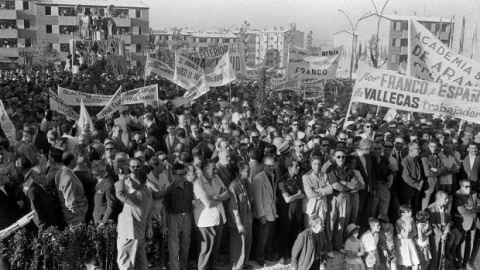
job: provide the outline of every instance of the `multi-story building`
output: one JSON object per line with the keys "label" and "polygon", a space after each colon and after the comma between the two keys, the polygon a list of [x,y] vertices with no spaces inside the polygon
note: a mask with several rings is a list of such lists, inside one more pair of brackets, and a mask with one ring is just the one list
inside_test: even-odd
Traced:
{"label": "multi-story building", "polygon": [[[431,16],[410,16],[394,14],[380,16],[376,14],[372,14],[362,18],[359,22],[354,35],[351,31],[345,30],[340,31],[334,34],[334,46],[338,46],[343,45],[346,52],[346,61],[341,61],[339,69],[346,68],[348,70],[353,49],[355,55],[360,53],[362,59],[368,62],[370,58],[363,56],[368,48],[368,40],[376,33],[378,20],[380,19],[379,35],[379,52],[386,61],[382,67],[391,70],[405,69],[408,53],[408,22],[410,18],[417,21],[428,29],[434,34],[439,37],[441,41],[448,45],[451,41],[449,36],[451,24],[451,19]],[[355,45],[352,47],[352,37]],[[360,47],[362,51],[359,51]]]}
{"label": "multi-story building", "polygon": [[[304,33],[297,30],[284,29],[281,27],[270,30],[264,29],[263,31],[257,30],[252,30],[247,32],[247,37],[245,41],[246,51],[246,62],[247,66],[265,65],[270,66],[278,65],[282,68],[287,66],[288,48],[289,44],[304,48]],[[158,50],[159,48],[172,49],[175,47],[180,50],[193,52],[202,50],[219,44],[234,43],[240,41],[238,30],[232,32],[228,31],[223,32],[213,31],[196,31],[189,29],[170,29],[172,30],[153,31],[154,41],[154,48]]]}
{"label": "multi-story building", "polygon": [[275,66],[277,65],[281,68],[285,68],[288,63],[288,49],[290,44],[303,48],[304,46],[304,32],[291,29],[285,29],[282,27],[275,27],[270,30],[265,29],[255,34],[255,64],[258,65],[264,64],[268,66]]}
{"label": "multi-story building", "polygon": [[17,57],[24,58],[31,58],[38,42],[43,40],[52,44],[53,48],[59,51],[63,60],[69,52],[69,40],[80,38],[80,22],[84,13],[97,14],[103,17],[107,13],[114,19],[118,31],[113,36],[124,41],[127,52],[127,62],[134,66],[144,65],[146,57],[143,52],[149,45],[149,7],[139,1],[93,0],[78,1],[74,0],[48,0],[26,1],[10,1],[0,0],[0,55],[12,59]]}

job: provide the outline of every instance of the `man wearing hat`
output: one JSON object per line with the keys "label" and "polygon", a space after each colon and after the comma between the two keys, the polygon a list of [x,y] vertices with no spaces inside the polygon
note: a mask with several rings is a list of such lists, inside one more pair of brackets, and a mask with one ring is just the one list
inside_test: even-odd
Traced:
{"label": "man wearing hat", "polygon": [[191,202],[193,201],[193,184],[185,179],[187,171],[183,164],[175,163],[172,168],[173,180],[175,181],[166,189],[164,200],[164,205],[167,213],[166,224],[164,223],[168,228],[168,242],[170,269],[174,270],[181,269],[186,269],[188,258],[190,243],[190,237],[192,225],[192,220],[191,216],[193,211],[193,206]]}
{"label": "man wearing hat", "polygon": [[29,160],[33,166],[40,165],[44,171],[46,163],[46,158],[40,154],[38,150],[33,143],[35,139],[36,132],[36,128],[32,126],[24,125],[22,132],[22,138],[14,147],[16,159],[23,157]]}

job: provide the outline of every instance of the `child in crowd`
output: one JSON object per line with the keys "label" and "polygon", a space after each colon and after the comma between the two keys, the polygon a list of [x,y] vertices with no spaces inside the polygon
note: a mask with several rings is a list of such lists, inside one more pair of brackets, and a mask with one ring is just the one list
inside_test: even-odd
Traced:
{"label": "child in crowd", "polygon": [[420,262],[416,247],[415,245],[414,238],[417,234],[417,229],[415,225],[414,219],[412,217],[412,211],[409,206],[403,205],[399,207],[399,214],[400,218],[397,220],[396,225],[397,238],[396,243],[397,261],[397,265],[402,269],[406,269],[410,266],[412,270],[417,270],[419,266]]}
{"label": "child in crowd", "polygon": [[418,253],[420,261],[420,265],[419,269],[424,270],[428,268],[429,262],[432,257],[429,242],[430,235],[433,233],[432,228],[428,220],[430,215],[425,211],[421,210],[416,214],[417,224],[417,239]]}
{"label": "child in crowd", "polygon": [[395,247],[394,228],[393,224],[391,224],[388,216],[384,214],[380,214],[378,218],[381,227],[379,235],[379,240],[378,244],[379,250],[380,265],[379,270],[397,270],[396,264]]}
{"label": "child in crowd", "polygon": [[331,250],[330,241],[327,240],[323,225],[323,220],[317,215],[313,215],[309,217],[309,228],[305,230],[298,235],[293,247],[291,259],[292,259],[290,269],[293,270],[305,270],[309,269],[322,270],[326,269],[326,265],[327,253]]}
{"label": "child in crowd", "polygon": [[347,239],[345,243],[346,259],[346,266],[345,270],[365,270],[366,268],[364,263],[361,257],[362,257],[364,253],[363,251],[362,242],[357,238],[359,233],[359,226],[353,224],[349,224],[346,229],[347,235]]}
{"label": "child in crowd", "polygon": [[365,252],[364,257],[365,262],[367,269],[376,270],[379,265],[379,259],[377,249],[379,238],[380,227],[380,223],[378,219],[374,218],[369,218],[368,221],[370,227],[361,237],[361,241]]}

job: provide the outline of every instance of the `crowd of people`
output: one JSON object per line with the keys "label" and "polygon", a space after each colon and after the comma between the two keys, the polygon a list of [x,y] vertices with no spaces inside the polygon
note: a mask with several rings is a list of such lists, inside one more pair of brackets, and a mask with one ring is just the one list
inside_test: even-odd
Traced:
{"label": "crowd of people", "polygon": [[258,89],[256,84],[233,86],[233,94],[227,87],[214,90],[193,103],[175,107],[171,100],[180,92],[161,78],[150,77],[147,82],[133,74],[118,80],[107,75],[95,89],[96,93],[111,94],[121,85],[127,90],[154,83],[159,84],[159,97],[167,103],[156,107],[132,106],[108,119],[95,119],[96,108],[88,108],[94,124],[90,133],[76,134],[74,121],[49,109],[48,90],[60,86],[81,91],[92,91],[88,73],[72,74],[56,70],[45,70],[31,74],[18,70],[2,71],[0,96],[16,129],[15,143],[11,144],[4,132],[0,132],[0,228],[6,228],[31,209],[35,211],[32,229],[43,230],[50,226],[66,227],[81,223],[93,223],[101,227],[110,222],[117,223],[118,233],[117,244],[119,269],[147,269],[149,262],[145,249],[145,238],[153,236],[151,218],[160,218],[168,247],[169,269],[186,269],[189,258],[196,260],[198,269],[219,269],[219,254],[228,254],[231,269],[252,269],[251,260],[263,266],[267,260],[290,265],[291,269],[325,269],[328,258],[345,255],[346,269],[440,269],[448,262],[460,268],[474,269],[478,239],[476,232],[480,225],[477,214],[480,210],[479,191],[480,158],[478,154],[479,132],[477,125],[465,124],[459,133],[459,121],[405,113],[387,121],[373,108],[355,106],[351,116],[346,117],[346,109],[351,89],[337,89],[336,98],[323,102],[305,101],[291,93],[282,95],[271,94],[261,109],[256,102]]}

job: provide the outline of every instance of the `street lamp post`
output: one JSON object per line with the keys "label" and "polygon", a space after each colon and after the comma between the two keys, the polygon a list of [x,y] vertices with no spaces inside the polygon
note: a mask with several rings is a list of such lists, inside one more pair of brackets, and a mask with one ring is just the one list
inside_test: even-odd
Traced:
{"label": "street lamp post", "polygon": [[356,33],[355,33],[359,22],[372,12],[364,13],[356,22],[354,26],[352,22],[352,21],[348,15],[341,9],[339,9],[339,13],[340,12],[346,16],[349,22],[352,32],[352,48],[351,56],[350,69],[349,76],[350,74],[350,79],[352,79],[353,64],[354,58],[354,54],[356,39]]}

